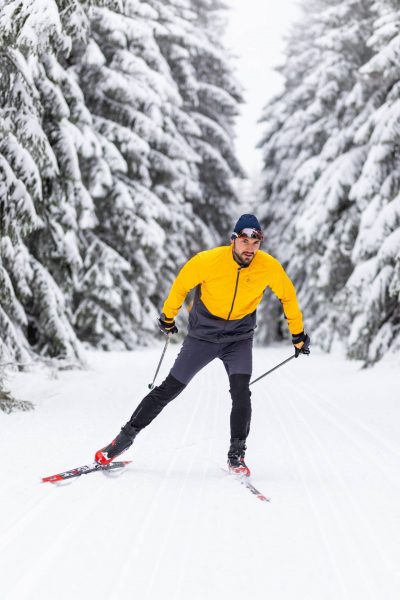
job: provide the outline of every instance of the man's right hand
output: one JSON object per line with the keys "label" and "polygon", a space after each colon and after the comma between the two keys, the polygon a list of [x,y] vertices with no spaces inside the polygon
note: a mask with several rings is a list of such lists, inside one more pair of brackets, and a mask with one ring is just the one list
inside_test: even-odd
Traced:
{"label": "man's right hand", "polygon": [[159,317],[157,322],[160,330],[166,335],[168,335],[178,333],[178,328],[176,327],[175,320],[173,319],[167,318],[165,314],[161,313]]}
{"label": "man's right hand", "polygon": [[295,348],[295,355],[296,359],[300,354],[310,355],[310,337],[303,331],[298,334],[292,334],[292,342]]}

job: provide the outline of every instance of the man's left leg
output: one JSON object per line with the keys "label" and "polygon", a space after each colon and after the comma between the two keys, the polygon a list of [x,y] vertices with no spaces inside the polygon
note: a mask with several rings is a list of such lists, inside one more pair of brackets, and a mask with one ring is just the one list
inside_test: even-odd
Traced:
{"label": "man's left leg", "polygon": [[239,474],[250,475],[250,471],[244,461],[246,448],[246,441],[250,428],[252,410],[251,407],[251,393],[249,389],[249,385],[252,369],[252,339],[248,339],[223,345],[220,355],[229,377],[230,385],[230,392],[232,400],[232,408],[230,418],[230,429],[231,433],[230,442],[230,447],[228,453],[228,466],[231,471]]}

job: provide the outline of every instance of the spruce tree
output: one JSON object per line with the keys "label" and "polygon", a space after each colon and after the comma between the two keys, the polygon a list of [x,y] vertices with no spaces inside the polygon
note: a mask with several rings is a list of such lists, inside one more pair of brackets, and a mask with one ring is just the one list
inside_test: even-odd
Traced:
{"label": "spruce tree", "polygon": [[57,160],[44,126],[44,111],[37,83],[41,73],[41,59],[67,42],[55,5],[47,5],[44,12],[39,10],[39,3],[31,2],[28,7],[19,2],[11,2],[0,11],[1,46],[0,50],[2,70],[6,75],[1,81],[0,101],[2,136],[0,152],[2,181],[0,242],[2,279],[4,284],[1,300],[1,319],[5,334],[2,349],[18,361],[25,360],[30,349],[56,356],[79,356],[79,343],[70,326],[68,307],[54,278],[41,263],[40,253],[35,251],[40,237],[50,238],[53,255],[62,254],[62,248],[57,245],[57,233],[61,226],[60,212],[51,220],[51,195],[60,185]]}
{"label": "spruce tree", "polygon": [[[265,113],[268,129],[263,141],[266,168],[268,201],[263,208],[269,228],[266,235],[283,258],[300,291],[300,297],[314,340],[328,350],[336,336],[345,342],[349,355],[371,362],[381,357],[398,336],[398,301],[395,295],[395,262],[398,251],[398,225],[396,197],[398,192],[396,133],[398,72],[393,60],[397,42],[396,10],[393,3],[332,2],[314,2],[311,18],[311,39],[302,38],[302,44],[298,45],[298,58],[292,61],[290,55],[283,70],[287,85],[282,95],[268,106]],[[301,85],[295,67],[297,59],[303,67]],[[301,35],[301,26],[294,31]]]}
{"label": "spruce tree", "polygon": [[[180,265],[196,251],[216,243],[230,223],[235,197],[230,178],[241,171],[231,148],[232,125],[239,95],[221,47],[211,42],[204,2],[198,16],[188,0],[173,2],[111,1],[72,3],[61,0],[48,2],[13,0],[0,9],[2,77],[0,83],[1,134],[0,167],[2,185],[0,278],[2,283],[0,314],[3,351],[19,359],[34,351],[56,356],[81,356],[78,338],[100,348],[132,348],[147,341],[167,291]],[[171,53],[172,41],[190,75],[195,95],[188,101],[185,85]]]}
{"label": "spruce tree", "polygon": [[[110,156],[111,187],[100,190],[95,200],[98,223],[94,231],[96,236],[119,253],[131,266],[131,271],[122,276],[135,286],[141,299],[141,315],[135,313],[131,327],[134,332],[136,321],[153,329],[153,317],[159,309],[178,268],[194,253],[219,241],[219,234],[226,231],[230,224],[234,194],[231,181],[233,175],[239,173],[239,167],[231,149],[232,116],[217,118],[226,120],[226,130],[205,114],[207,101],[197,93],[205,78],[217,83],[209,53],[217,54],[195,20],[195,14],[189,10],[189,2],[167,3],[154,1],[147,3],[126,2],[117,9],[96,8],[91,11],[91,39],[84,57],[76,67],[86,103],[94,117],[97,134],[117,148],[118,158]],[[227,72],[215,92],[224,97],[234,113],[236,101],[222,86],[228,84]],[[191,63],[191,55],[201,55],[197,46],[206,47],[208,64],[200,57],[197,70]],[[187,87],[175,62],[175,57],[184,58],[180,67],[191,76]],[[228,68],[219,50],[220,72]],[[198,95],[188,104],[189,88]],[[224,113],[222,105],[216,105],[217,112]],[[207,163],[207,155],[212,156],[212,165]]]}
{"label": "spruce tree", "polygon": [[400,69],[397,58],[400,51],[400,11],[396,2],[387,0],[373,5],[374,17],[373,32],[368,44],[374,54],[360,70],[362,91],[372,109],[362,125],[355,134],[355,142],[366,145],[367,153],[361,174],[351,191],[352,200],[356,203],[360,213],[359,229],[352,253],[353,272],[343,291],[343,296],[346,302],[349,322],[349,338],[348,351],[351,356],[360,357],[370,363],[380,359],[390,348],[397,349],[400,344],[400,308],[397,284],[397,267],[400,251],[400,126]]}
{"label": "spruce tree", "polygon": [[[354,231],[347,220],[348,190],[360,171],[362,163],[362,150],[352,151],[350,129],[357,113],[353,103],[349,99],[357,80],[357,70],[364,62],[371,18],[370,13],[365,6],[351,0],[345,3],[316,1],[304,7],[304,16],[294,27],[288,44],[286,62],[280,70],[286,80],[283,92],[266,107],[263,118],[266,124],[266,131],[262,143],[265,167],[265,202],[260,211],[267,229],[267,238],[271,249],[285,265],[296,283],[305,313],[311,316],[315,339],[326,347],[330,347],[332,330],[328,327],[319,336],[314,329],[326,320],[325,304],[345,282],[350,272],[349,248],[354,242]],[[276,305],[271,319],[267,319],[269,329],[273,329],[278,310]],[[332,317],[338,307],[329,302],[329,313]]]}
{"label": "spruce tree", "polygon": [[221,12],[224,4],[217,2],[200,2],[188,1],[163,3],[158,0],[151,0],[151,5],[160,10],[161,23],[165,27],[160,30],[157,36],[162,52],[166,59],[183,100],[183,109],[198,128],[188,132],[188,141],[200,158],[198,165],[198,176],[201,187],[201,195],[194,205],[194,211],[208,227],[216,240],[225,239],[232,226],[232,215],[237,213],[238,199],[234,185],[234,177],[243,177],[243,172],[234,153],[232,141],[234,137],[233,127],[234,119],[238,112],[238,105],[242,100],[241,88],[235,78],[227,58],[227,53],[221,43],[221,30],[223,26]]}
{"label": "spruce tree", "polygon": [[[161,299],[167,290],[179,263],[199,248],[195,233],[202,230],[202,224],[194,217],[190,204],[200,193],[193,176],[194,164],[199,159],[178,130],[177,121],[183,121],[185,116],[180,114],[181,99],[153,35],[158,15],[145,4],[128,2],[117,9],[95,8],[90,12],[91,38],[85,53],[75,68],[97,135],[102,139],[106,152],[105,160],[109,175],[108,181],[98,186],[98,178],[92,173],[90,164],[82,164],[86,179],[96,182],[90,193],[94,196],[97,224],[93,232],[102,243],[115,250],[107,264],[115,263],[115,251],[122,259],[118,279],[122,286],[119,291],[126,300],[113,308],[113,319],[119,312],[121,319],[121,333],[126,341],[129,330],[131,337],[129,348],[143,337],[136,334],[135,329],[154,331],[154,318],[160,308]],[[85,284],[77,298],[77,323],[81,335],[87,339],[88,327],[82,329],[84,296],[89,292],[93,302],[97,294],[87,289],[88,275],[84,275]],[[133,296],[140,298],[140,302],[129,301],[126,295],[126,283],[131,284]]]}

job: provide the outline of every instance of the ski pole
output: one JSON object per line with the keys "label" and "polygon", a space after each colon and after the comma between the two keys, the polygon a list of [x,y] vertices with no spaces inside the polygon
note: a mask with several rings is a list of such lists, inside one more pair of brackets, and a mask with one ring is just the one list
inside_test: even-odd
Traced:
{"label": "ski pole", "polygon": [[170,335],[167,335],[167,337],[163,351],[159,362],[153,379],[152,383],[148,384],[148,388],[151,389],[155,388],[154,387],[154,384],[159,371],[161,365],[165,355],[170,339]]}
{"label": "ski pole", "polygon": [[249,383],[249,385],[251,385],[263,378],[274,371],[282,366],[294,358],[295,358],[295,354],[293,355],[269,370],[265,373]]}

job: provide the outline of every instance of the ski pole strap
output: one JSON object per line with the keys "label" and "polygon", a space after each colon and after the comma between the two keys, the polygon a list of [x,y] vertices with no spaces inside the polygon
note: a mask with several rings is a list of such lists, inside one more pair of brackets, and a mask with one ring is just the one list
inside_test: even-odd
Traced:
{"label": "ski pole strap", "polygon": [[282,366],[287,363],[294,358],[295,358],[295,355],[293,355],[288,358],[271,369],[265,373],[249,383],[249,386],[257,382],[258,381],[271,373]]}
{"label": "ski pole strap", "polygon": [[167,337],[165,345],[159,362],[154,376],[153,380],[151,384],[148,384],[148,388],[151,389],[155,388],[154,387],[154,384],[159,371],[167,349],[170,339],[170,335],[167,335]]}

